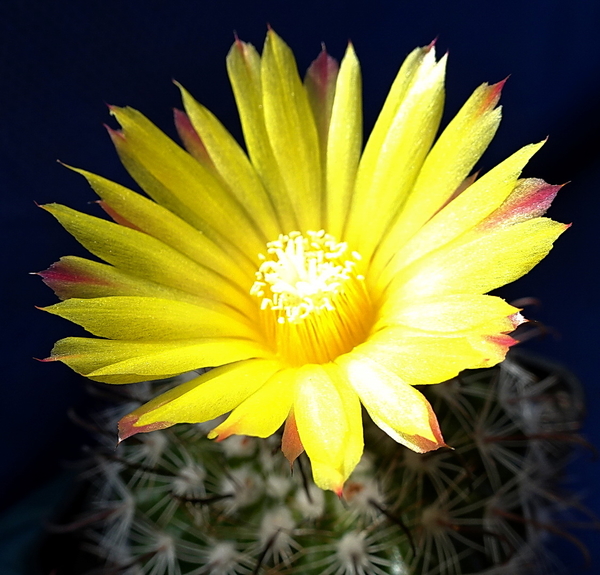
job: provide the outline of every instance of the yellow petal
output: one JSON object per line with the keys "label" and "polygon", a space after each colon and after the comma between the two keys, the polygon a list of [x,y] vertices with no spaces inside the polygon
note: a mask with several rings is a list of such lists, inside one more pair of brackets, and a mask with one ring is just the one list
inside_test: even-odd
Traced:
{"label": "yellow petal", "polygon": [[435,332],[446,332],[450,335],[458,334],[462,332],[469,331],[494,320],[501,320],[518,313],[519,309],[510,305],[500,298],[487,295],[457,294],[443,296],[435,296],[418,300],[396,300],[392,299],[386,302],[380,318],[375,329],[393,325],[400,325],[419,330]]}
{"label": "yellow petal", "polygon": [[180,110],[174,108],[174,123],[179,137],[184,147],[192,157],[193,157],[209,171],[214,175],[218,177],[218,172],[208,153],[204,144],[197,132],[192,125],[187,114]]}
{"label": "yellow petal", "polygon": [[130,108],[111,107],[111,112],[122,127],[123,132],[111,135],[123,164],[138,183],[152,198],[190,223],[225,248],[233,255],[243,253],[252,260],[263,247],[266,240],[252,224],[244,208],[231,196],[214,176],[198,162],[165,135],[140,113]]}
{"label": "yellow petal", "polygon": [[263,236],[270,240],[278,237],[282,230],[279,224],[270,199],[255,170],[240,146],[212,113],[196,101],[192,97],[183,87],[179,86],[182,96],[185,109],[194,128],[200,137],[208,153],[211,160],[230,192],[247,211],[251,218],[260,226]]}
{"label": "yellow petal", "polygon": [[294,408],[294,414],[301,441],[311,461],[315,483],[323,489],[330,489],[339,494],[345,481],[362,454],[362,424],[359,405],[356,394],[333,379],[325,367],[318,365],[307,365],[298,369],[298,378]]}
{"label": "yellow petal", "polygon": [[224,439],[233,434],[263,437],[268,437],[277,431],[288,416],[293,403],[296,389],[297,369],[291,368],[277,372],[261,387],[234,409],[228,418],[209,433],[209,438],[215,438]]}
{"label": "yellow petal", "polygon": [[[387,99],[394,98],[394,106],[384,106],[380,128],[378,120],[361,159],[345,237],[364,258],[370,259],[372,252],[404,201],[416,178],[437,131],[442,112],[444,97],[443,87],[446,56],[436,64],[434,47],[430,47],[424,51],[417,67],[409,66],[409,74],[402,67],[399,73],[406,85],[400,97],[390,94]],[[395,108],[391,121],[389,115],[391,107]],[[364,225],[365,220],[369,222],[369,227]]]}
{"label": "yellow petal", "polygon": [[412,385],[425,385],[438,383],[454,377],[461,371],[479,363],[482,359],[481,354],[474,350],[467,338],[469,331],[461,337],[449,337],[444,334],[434,334],[403,327],[387,327],[375,333],[364,343],[354,348],[350,354],[362,358],[369,358],[395,374],[403,381]]}
{"label": "yellow petal", "polygon": [[394,329],[381,329],[368,343],[358,347],[355,351],[380,363],[411,384],[437,383],[455,376],[462,370],[493,366],[503,360],[508,350],[516,341],[506,334],[515,330],[524,320],[517,309],[497,297],[481,295],[454,294],[446,296],[425,298],[419,301],[399,301],[388,305],[377,325],[380,329],[390,325]]}
{"label": "yellow petal", "polygon": [[508,335],[495,333],[496,335],[475,334],[467,337],[470,344],[479,354],[480,358],[478,362],[467,367],[470,369],[474,369],[490,367],[496,365],[505,359],[507,353],[510,347],[511,347],[519,342]]}
{"label": "yellow petal", "polygon": [[243,316],[219,302],[207,300],[193,304],[170,300],[150,297],[128,297],[115,296],[99,298],[87,299],[72,298],[66,301],[43,309],[80,325],[92,334],[100,337],[123,340],[146,340],[150,341],[194,339],[200,336],[208,338],[229,337],[256,339],[260,337]]}
{"label": "yellow petal", "polygon": [[360,66],[352,45],[350,43],[341,64],[340,71],[337,79],[326,148],[326,187],[325,197],[326,231],[338,239],[342,236],[354,186],[362,143],[362,102]]}
{"label": "yellow petal", "polygon": [[522,170],[531,157],[537,152],[544,142],[524,147],[476,181],[426,223],[412,239],[395,252],[393,257],[381,276],[380,283],[384,285],[404,267],[428,253],[453,240],[473,228],[500,207],[516,186]]}
{"label": "yellow petal", "polygon": [[394,80],[375,125],[369,137],[365,153],[367,157],[365,161],[372,161],[377,151],[381,149],[396,116],[398,109],[402,103],[409,88],[414,81],[415,77],[419,70],[425,69],[429,70],[435,62],[435,52],[430,45],[422,48],[416,48],[407,56]]}
{"label": "yellow petal", "polygon": [[323,173],[325,173],[324,161],[326,157],[328,137],[334,97],[336,90],[336,81],[339,71],[339,67],[337,61],[327,54],[324,45],[320,54],[309,67],[304,79],[304,84],[311,109],[313,114],[318,135],[321,162]]}
{"label": "yellow petal", "polygon": [[136,227],[185,255],[196,262],[233,280],[245,287],[248,281],[248,275],[255,271],[254,267],[248,260],[238,261],[241,269],[221,247],[183,220],[162,206],[114,182],[83,170],[71,168],[85,177],[98,195],[114,210]]}
{"label": "yellow petal", "polygon": [[318,138],[314,119],[305,89],[299,77],[294,57],[290,49],[273,31],[269,30],[265,44],[261,62],[261,75],[265,125],[271,147],[296,216],[301,231],[321,229],[321,191],[322,185]]}
{"label": "yellow petal", "polygon": [[340,395],[344,408],[348,425],[348,430],[346,435],[342,471],[343,478],[347,479],[358,464],[362,456],[364,449],[364,441],[362,421],[362,410],[359,398],[343,373],[336,364],[331,363],[324,366],[335,385]]}
{"label": "yellow petal", "polygon": [[135,341],[119,341],[73,337],[57,341],[47,361],[61,361],[77,372],[92,379],[112,383],[127,383],[167,377],[204,367],[215,366],[251,358],[265,358],[270,356],[269,352],[256,343],[246,340],[230,338],[213,338],[157,342]]}
{"label": "yellow petal", "polygon": [[376,256],[375,270],[381,269],[398,249],[403,244],[449,200],[469,174],[495,134],[501,119],[501,108],[495,108],[504,82],[490,86],[484,84],[477,88],[458,113],[447,126],[430,151],[425,161],[413,188],[402,211],[383,241]]}
{"label": "yellow petal", "polygon": [[122,271],[112,266],[73,256],[64,256],[47,270],[37,273],[42,277],[44,282],[52,288],[60,299],[77,298],[91,298],[113,296],[137,296],[156,297],[195,303],[203,299],[199,296],[137,277]]}
{"label": "yellow petal", "polygon": [[392,373],[368,358],[356,358],[351,352],[335,361],[341,368],[375,423],[396,441],[418,452],[425,452],[436,449],[445,445],[436,419],[430,405],[421,393]]}
{"label": "yellow petal", "polygon": [[517,279],[533,268],[550,250],[555,239],[566,230],[568,226],[546,218],[536,218],[507,227],[469,236],[470,241],[455,241],[406,268],[395,278],[392,293],[398,298],[424,297],[456,293],[465,293],[479,294],[487,292]]}
{"label": "yellow petal", "polygon": [[167,427],[177,423],[197,423],[211,420],[233,409],[254,393],[276,371],[281,367],[279,362],[273,361],[251,359],[216,368],[190,381],[180,385],[155,398],[123,418],[119,425],[121,440],[136,433]]}
{"label": "yellow petal", "polygon": [[270,143],[265,123],[262,92],[261,69],[261,60],[256,50],[252,45],[236,40],[227,57],[227,67],[241,121],[246,146],[253,165],[262,181],[271,198],[277,213],[278,219],[285,233],[294,230],[301,230],[298,222]]}
{"label": "yellow petal", "polygon": [[544,180],[529,178],[520,180],[504,203],[479,225],[480,231],[492,229],[501,226],[509,226],[530,219],[542,216],[550,206],[554,198],[562,186],[547,184]]}
{"label": "yellow petal", "polygon": [[141,278],[194,294],[223,301],[244,312],[253,314],[255,307],[249,304],[249,295],[217,273],[202,267],[179,252],[146,234],[102,219],[87,215],[57,204],[44,206],[78,241],[92,253],[121,270]]}

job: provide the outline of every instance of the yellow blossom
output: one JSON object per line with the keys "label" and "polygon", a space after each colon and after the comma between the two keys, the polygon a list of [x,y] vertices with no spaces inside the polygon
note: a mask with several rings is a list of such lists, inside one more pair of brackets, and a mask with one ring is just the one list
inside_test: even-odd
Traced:
{"label": "yellow blossom", "polygon": [[181,88],[185,112],[176,112],[176,125],[186,150],[178,146],[141,114],[131,108],[110,108],[122,130],[109,131],[123,164],[149,198],[81,169],[114,223],[53,204],[45,206],[74,237],[105,264],[69,255],[40,274],[64,301],[44,309],[79,324],[97,338],[70,337],[57,342],[50,356],[93,380],[118,384],[163,378],[205,367],[215,368],[159,396],[125,417],[120,424],[120,439],[184,422],[203,422],[231,412],[209,435],[220,440],[234,434],[268,437],[284,425],[282,449],[291,462],[304,450],[310,458],[316,484],[339,493],[363,450],[361,403],[374,421],[396,441],[421,453],[445,445],[432,407],[414,385],[435,384],[455,376],[463,369],[491,366],[501,361],[514,341],[509,335],[523,320],[518,309],[486,293],[525,274],[544,257],[567,226],[542,217],[559,188],[536,179],[520,179],[521,170],[542,144],[528,145],[478,179],[470,174],[498,128],[501,112],[497,106],[502,84],[479,86],[435,141],[443,109],[446,56],[437,61],[433,45],[411,51],[402,65],[363,151],[360,66],[351,44],[339,66],[323,51],[301,81],[290,48],[270,30],[261,57],[251,45],[236,40],[226,62],[241,119],[246,153],[208,110]]}

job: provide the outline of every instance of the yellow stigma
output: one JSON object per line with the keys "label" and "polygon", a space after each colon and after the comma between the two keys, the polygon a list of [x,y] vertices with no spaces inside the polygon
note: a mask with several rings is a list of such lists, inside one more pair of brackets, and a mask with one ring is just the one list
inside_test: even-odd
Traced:
{"label": "yellow stigma", "polygon": [[261,299],[262,320],[269,339],[275,343],[276,351],[293,365],[307,363],[324,363],[350,350],[364,339],[372,320],[371,308],[364,285],[364,277],[360,272],[360,254],[349,250],[347,245],[321,230],[302,233],[296,231],[280,237],[276,240],[267,244],[267,255],[259,254],[260,266],[250,293]]}

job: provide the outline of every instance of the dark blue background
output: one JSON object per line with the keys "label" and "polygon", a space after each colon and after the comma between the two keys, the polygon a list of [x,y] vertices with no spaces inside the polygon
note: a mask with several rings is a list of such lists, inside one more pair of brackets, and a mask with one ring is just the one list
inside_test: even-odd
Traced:
{"label": "dark blue background", "polygon": [[[600,59],[597,37],[600,26],[600,4],[592,0],[495,2],[405,0],[360,2],[214,1],[107,0],[79,2],[4,1],[0,7],[0,164],[2,252],[2,399],[0,406],[4,436],[0,482],[3,506],[12,503],[57,473],[63,460],[75,457],[82,434],[67,421],[68,408],[86,409],[82,379],[63,366],[36,363],[31,356],[45,357],[56,339],[74,333],[74,328],[62,320],[35,310],[33,306],[54,303],[53,294],[30,272],[42,270],[63,255],[85,253],[49,215],[33,204],[57,201],[85,211],[94,197],[83,179],[56,164],[58,159],[128,184],[128,179],[101,124],[110,122],[105,103],[135,106],[173,136],[171,107],[181,105],[172,77],[183,84],[239,137],[239,125],[223,62],[235,32],[260,48],[269,22],[294,50],[302,72],[317,54],[323,40],[334,57],[341,58],[348,38],[353,41],[363,68],[366,131],[370,129],[401,60],[412,48],[438,38],[439,51],[451,51],[447,84],[447,118],[455,113],[473,89],[483,81],[495,82],[511,75],[503,95],[504,119],[500,131],[480,165],[485,171],[521,146],[551,136],[548,142],[524,173],[555,183],[572,182],[561,192],[549,214],[557,220],[574,223],[551,254],[533,272],[502,292],[508,299],[535,295],[543,306],[528,313],[553,327],[559,335],[526,345],[572,368],[585,384],[589,414],[583,432],[593,445],[600,446],[600,392],[597,379],[599,314],[597,269],[599,252],[597,215],[600,207],[600,159],[598,154]],[[587,453],[572,468],[574,483],[591,507],[600,511],[600,497],[596,485],[600,472],[600,463]],[[595,572],[600,571],[599,533],[577,533],[593,548]],[[582,561],[567,545],[562,555],[574,565]]]}

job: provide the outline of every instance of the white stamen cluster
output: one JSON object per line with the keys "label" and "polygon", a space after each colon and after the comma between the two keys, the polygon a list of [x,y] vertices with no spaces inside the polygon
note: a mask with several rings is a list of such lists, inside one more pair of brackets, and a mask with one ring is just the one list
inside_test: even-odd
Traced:
{"label": "white stamen cluster", "polygon": [[259,258],[262,262],[256,274],[256,280],[250,291],[252,295],[262,298],[261,309],[271,309],[279,312],[277,321],[282,324],[287,322],[294,323],[300,322],[314,312],[324,310],[335,311],[334,298],[343,291],[343,284],[352,277],[361,280],[365,278],[356,274],[355,267],[361,256],[354,251],[347,255],[348,248],[347,243],[338,241],[323,230],[318,231],[309,231],[305,234],[295,231],[285,235],[280,235],[278,239],[267,244],[267,256],[259,253]]}

